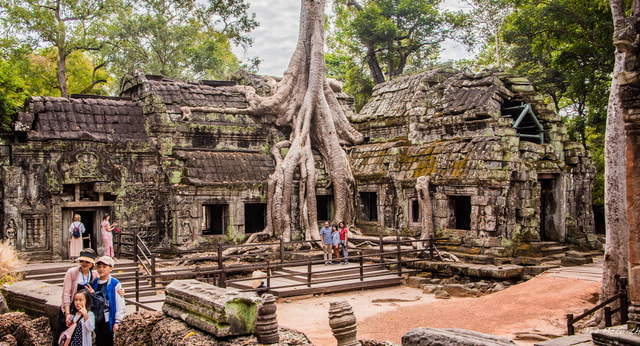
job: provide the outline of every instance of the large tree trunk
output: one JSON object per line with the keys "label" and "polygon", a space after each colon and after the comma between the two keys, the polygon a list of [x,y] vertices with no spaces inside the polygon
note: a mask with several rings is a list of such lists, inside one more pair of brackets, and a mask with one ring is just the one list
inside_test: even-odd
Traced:
{"label": "large tree trunk", "polygon": [[[292,215],[299,215],[299,223],[304,230],[307,240],[318,240],[316,200],[315,189],[317,178],[313,154],[314,149],[321,155],[332,187],[336,213],[334,218],[352,224],[355,219],[354,206],[355,182],[346,152],[341,145],[362,143],[363,136],[351,126],[327,80],[325,73],[326,67],[324,57],[324,0],[302,0],[299,37],[297,47],[286,71],[273,96],[261,97],[255,94],[255,90],[247,89],[247,98],[250,105],[249,109],[224,109],[199,107],[200,110],[231,113],[276,114],[276,125],[292,127],[290,138],[273,146],[272,151],[277,166],[269,179],[268,188],[267,226],[265,231],[287,241],[291,240]],[[292,197],[297,193],[298,198],[295,204]],[[288,147],[288,152],[283,156],[283,149]]]}
{"label": "large tree trunk", "polygon": [[602,301],[617,293],[619,286],[617,278],[628,275],[628,237],[629,227],[626,210],[626,166],[623,110],[620,98],[620,78],[623,78],[626,63],[628,58],[625,44],[620,44],[619,39],[625,29],[625,20],[623,0],[611,0],[614,27],[615,61],[608,108],[605,138],[605,212],[606,242],[600,300]]}
{"label": "large tree trunk", "polygon": [[[417,178],[416,187],[418,198],[419,205],[421,212],[422,216],[421,225],[421,235],[420,239],[425,240],[429,239],[435,235],[433,227],[432,210],[432,206],[429,191],[429,176],[422,176]],[[425,245],[421,242],[418,243],[418,248],[422,249]]]}
{"label": "large tree trunk", "polygon": [[60,89],[61,97],[69,97],[69,94],[67,86],[67,67],[66,69],[67,54],[63,52],[59,52],[59,56],[57,72],[57,77]]}

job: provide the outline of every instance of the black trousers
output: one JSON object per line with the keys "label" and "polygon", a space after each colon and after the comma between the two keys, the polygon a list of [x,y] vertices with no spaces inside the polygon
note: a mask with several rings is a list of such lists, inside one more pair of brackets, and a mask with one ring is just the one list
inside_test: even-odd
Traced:
{"label": "black trousers", "polygon": [[52,345],[54,346],[58,346],[58,340],[62,332],[67,329],[66,323],[65,316],[61,309],[58,309],[57,327],[55,331]]}
{"label": "black trousers", "polygon": [[109,322],[102,322],[100,323],[96,323],[95,330],[96,337],[95,338],[95,346],[113,346],[114,342],[114,333],[110,330],[110,326]]}

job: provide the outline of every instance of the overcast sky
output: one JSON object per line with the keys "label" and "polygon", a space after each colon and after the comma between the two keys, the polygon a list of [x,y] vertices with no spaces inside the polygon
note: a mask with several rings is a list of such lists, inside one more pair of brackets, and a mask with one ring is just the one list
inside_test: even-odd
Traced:
{"label": "overcast sky", "polygon": [[[287,67],[296,45],[298,36],[299,19],[301,0],[247,0],[251,5],[251,11],[256,13],[256,18],[261,25],[250,34],[254,39],[254,44],[245,51],[240,47],[235,47],[234,52],[244,62],[254,57],[259,57],[262,61],[259,66],[259,74],[281,76]],[[464,57],[467,53],[463,47],[452,42],[444,44],[446,49],[441,55],[443,61]],[[445,0],[446,7],[452,9],[460,8],[459,0]],[[327,1],[328,8],[331,1]]]}

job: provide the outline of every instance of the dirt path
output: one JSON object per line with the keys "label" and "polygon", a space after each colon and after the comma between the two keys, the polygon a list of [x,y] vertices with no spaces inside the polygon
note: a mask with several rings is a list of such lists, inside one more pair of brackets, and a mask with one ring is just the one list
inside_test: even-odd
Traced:
{"label": "dirt path", "polygon": [[[459,328],[474,330],[480,332],[504,336],[515,339],[516,333],[527,333],[559,335],[566,333],[566,313],[580,314],[583,310],[593,306],[593,298],[599,291],[600,283],[576,279],[539,276],[524,283],[512,286],[503,291],[477,298],[454,298],[447,300],[435,300],[432,294],[423,294],[421,290],[407,287],[390,288],[328,295],[326,296],[278,300],[278,323],[305,332],[315,345],[336,345],[328,324],[328,313],[330,301],[345,300],[351,304],[358,320],[358,338],[385,340],[400,344],[402,335],[410,329],[418,327]],[[532,345],[535,341],[529,340],[515,341],[521,345]]]}

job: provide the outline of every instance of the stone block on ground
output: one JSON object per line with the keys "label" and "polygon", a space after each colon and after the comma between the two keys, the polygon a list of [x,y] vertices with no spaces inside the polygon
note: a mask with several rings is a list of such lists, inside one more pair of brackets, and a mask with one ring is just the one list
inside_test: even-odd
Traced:
{"label": "stone block on ground", "polygon": [[53,337],[49,319],[43,316],[29,321],[22,324],[15,330],[14,336],[19,345],[30,346],[52,345]]}
{"label": "stone block on ground", "polygon": [[0,338],[0,346],[18,346],[17,340],[11,335],[5,335],[4,337]]}
{"label": "stone block on ground", "polygon": [[32,317],[47,316],[51,322],[52,326],[57,326],[58,311],[61,304],[62,290],[62,286],[53,285],[40,281],[32,280],[16,281],[9,285],[2,286],[2,292],[9,307],[13,310],[18,310],[23,311]]}
{"label": "stone block on ground", "polygon": [[450,298],[450,294],[444,290],[443,289],[439,289],[434,291],[434,295],[436,299],[448,299]]}
{"label": "stone block on ground", "polygon": [[477,297],[481,292],[477,289],[473,289],[461,284],[446,284],[443,288],[450,296],[457,297]]}
{"label": "stone block on ground", "polygon": [[24,323],[28,322],[30,320],[29,316],[22,312],[14,312],[10,313],[3,314],[0,318],[0,338],[6,335],[14,334],[17,328]]}
{"label": "stone block on ground", "polygon": [[126,315],[119,327],[119,330],[114,339],[114,346],[145,345],[151,345],[151,332],[158,321],[165,317],[164,313],[160,311],[142,311]]}
{"label": "stone block on ground", "polygon": [[468,346],[511,346],[516,344],[509,339],[502,337],[462,329],[448,328],[444,329],[428,328],[423,327],[410,330],[402,336],[402,346],[434,346],[445,345]]}
{"label": "stone block on ground", "polygon": [[514,258],[514,259],[513,263],[518,265],[527,266],[536,266],[540,264],[540,259],[538,258],[532,257],[521,256]]}
{"label": "stone block on ground", "polygon": [[6,301],[3,294],[0,293],[0,315],[3,314],[8,313],[9,311]]}
{"label": "stone block on ground", "polygon": [[258,308],[262,300],[253,292],[244,293],[234,289],[225,289],[195,280],[175,280],[165,288],[166,299],[162,309],[167,315],[184,321],[189,325],[219,337],[225,337],[252,334],[256,323]]}
{"label": "stone block on ground", "polygon": [[566,256],[561,259],[561,266],[579,266],[581,265],[593,263],[593,259],[590,257],[578,257]]}
{"label": "stone block on ground", "polygon": [[412,276],[407,279],[407,286],[414,288],[419,288],[421,284],[426,284],[430,281],[428,280],[430,279],[423,277]]}

